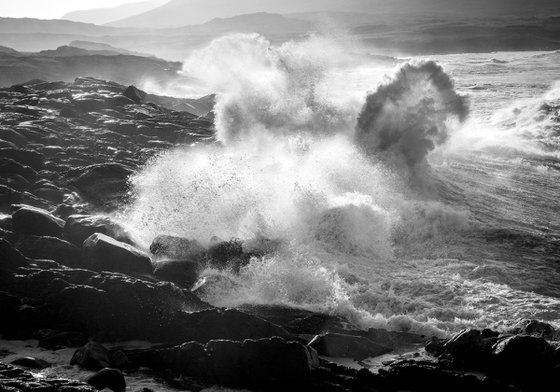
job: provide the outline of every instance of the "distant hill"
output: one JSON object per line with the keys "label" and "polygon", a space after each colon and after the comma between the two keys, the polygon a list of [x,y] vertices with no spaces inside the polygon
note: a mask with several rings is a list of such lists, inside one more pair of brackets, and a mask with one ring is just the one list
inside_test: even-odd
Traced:
{"label": "distant hill", "polygon": [[119,29],[103,26],[99,26],[92,24],[57,19],[49,20],[26,18],[4,18],[0,17],[0,34],[25,34],[36,33],[59,34],[94,35],[103,35],[116,33]]}
{"label": "distant hill", "polygon": [[3,54],[15,56],[21,55],[19,52],[11,48],[5,46],[1,46],[0,44],[0,53]]}
{"label": "distant hill", "polygon": [[161,6],[138,15],[128,17],[108,24],[110,26],[146,28],[163,28],[176,27],[204,23],[217,17],[224,18],[245,14],[260,12],[279,13],[283,14],[333,11],[357,13],[370,13],[378,16],[383,15],[394,17],[439,17],[443,16],[456,18],[518,15],[547,16],[552,11],[560,11],[560,2],[556,0],[401,0],[283,0],[173,0]]}
{"label": "distant hill", "polygon": [[125,18],[145,12],[157,7],[164,3],[166,0],[161,0],[157,1],[146,1],[123,4],[115,7],[100,8],[85,10],[74,11],[66,14],[61,18],[64,19],[81,22],[97,24],[100,25]]}
{"label": "distant hill", "polygon": [[181,68],[181,63],[164,61],[160,59],[118,54],[108,55],[95,54],[86,50],[77,48],[64,47],[56,50],[30,54],[14,54],[0,52],[0,86],[8,86],[34,79],[49,81],[71,81],[78,77],[88,76],[115,81],[119,83],[140,85],[144,81],[149,79],[157,83],[171,83],[180,77],[177,73]]}
{"label": "distant hill", "polygon": [[132,55],[142,56],[149,57],[149,55],[136,52],[121,48],[115,47],[109,44],[96,42],[88,41],[75,40],[75,41],[70,42],[68,46],[84,49],[89,51],[104,52],[110,52],[119,54]]}
{"label": "distant hill", "polygon": [[260,12],[259,13],[247,14],[237,16],[229,18],[216,18],[206,23],[192,26],[188,26],[183,29],[186,32],[191,32],[211,34],[223,34],[231,32],[254,32],[266,35],[273,34],[298,34],[307,32],[313,28],[313,24],[307,21],[286,17],[279,14],[275,14]]}

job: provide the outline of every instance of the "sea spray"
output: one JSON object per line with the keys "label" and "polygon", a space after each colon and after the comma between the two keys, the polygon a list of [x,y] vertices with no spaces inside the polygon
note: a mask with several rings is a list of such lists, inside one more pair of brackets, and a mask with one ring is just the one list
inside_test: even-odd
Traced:
{"label": "sea spray", "polygon": [[[148,244],[158,234],[178,235],[207,244],[213,236],[226,240],[236,238],[248,243],[257,239],[269,239],[281,245],[273,252],[252,260],[238,271],[208,269],[203,274],[205,299],[219,306],[236,306],[245,303],[275,303],[342,315],[358,325],[440,333],[425,315],[428,304],[418,304],[413,312],[405,303],[416,300],[402,296],[393,299],[386,282],[394,271],[402,268],[394,258],[395,228],[402,227],[403,213],[417,214],[415,220],[422,220],[426,210],[409,206],[423,203],[410,198],[415,193],[406,187],[408,180],[394,167],[395,160],[408,167],[424,160],[434,144],[444,142],[447,118],[466,116],[466,105],[454,92],[449,77],[435,64],[405,64],[400,75],[410,75],[409,84],[398,78],[394,83],[382,84],[369,98],[365,106],[349,99],[347,104],[329,97],[323,87],[334,70],[347,60],[343,50],[335,44],[325,44],[320,37],[276,47],[258,35],[239,34],[217,39],[185,62],[185,69],[216,92],[215,121],[217,144],[181,147],[157,157],[133,179],[134,201],[124,216]],[[362,269],[364,280],[347,278],[346,267]],[[429,209],[444,217],[448,210],[435,200]],[[438,231],[446,232],[446,222],[456,223],[453,219],[437,218]],[[380,138],[392,139],[391,129],[397,142],[384,149]],[[402,109],[408,120],[403,123],[396,111]],[[418,141],[420,151],[412,151]]]}
{"label": "sea spray", "polygon": [[428,153],[447,140],[451,120],[455,119],[461,122],[465,120],[469,110],[466,98],[456,93],[453,81],[440,65],[432,61],[406,62],[373,93],[368,96],[365,104],[358,118],[356,140],[367,152],[399,167],[405,166],[413,170],[420,165],[425,165]]}

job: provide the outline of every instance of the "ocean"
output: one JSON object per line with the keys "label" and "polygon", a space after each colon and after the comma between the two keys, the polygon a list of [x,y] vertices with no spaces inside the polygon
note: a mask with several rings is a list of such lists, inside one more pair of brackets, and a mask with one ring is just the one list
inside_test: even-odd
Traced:
{"label": "ocean", "polygon": [[440,336],[446,336],[465,327],[507,329],[523,318],[539,319],[560,328],[560,137],[560,52],[507,52],[443,55],[400,58],[368,54],[356,45],[342,44],[320,37],[275,46],[259,35],[248,34],[220,37],[185,61],[184,72],[198,84],[181,87],[182,91],[217,94],[215,112],[216,143],[182,145],[151,160],[132,180],[132,202],[118,214],[146,246],[159,234],[182,236],[205,244],[236,239],[256,255],[242,268],[205,269],[197,286],[212,305],[233,307],[248,304],[278,304],[342,316],[357,325]]}

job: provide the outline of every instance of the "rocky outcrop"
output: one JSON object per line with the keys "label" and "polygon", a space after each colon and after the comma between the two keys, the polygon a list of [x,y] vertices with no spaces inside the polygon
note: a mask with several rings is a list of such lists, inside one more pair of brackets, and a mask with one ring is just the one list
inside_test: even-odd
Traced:
{"label": "rocky outcrop", "polygon": [[97,371],[101,369],[111,367],[111,361],[109,357],[109,352],[101,344],[94,342],[90,342],[76,351],[71,359],[70,364],[73,365],[77,365],[85,369]]}
{"label": "rocky outcrop", "polygon": [[86,239],[83,243],[84,262],[87,268],[100,271],[103,270],[127,273],[131,274],[136,273],[141,273],[152,274],[152,266],[150,257],[145,253],[128,244],[116,240],[106,235],[99,233],[95,233]]}
{"label": "rocky outcrop", "polygon": [[8,392],[46,391],[77,392],[94,392],[97,390],[89,385],[80,381],[61,378],[52,378],[38,377],[28,371],[8,365],[0,363],[0,390]]}
{"label": "rocky outcrop", "polygon": [[115,392],[124,392],[126,389],[126,383],[125,379],[123,375],[118,369],[108,368],[104,368],[87,378],[85,381],[89,384],[93,386],[98,390],[102,390],[109,389]]}
{"label": "rocky outcrop", "polygon": [[381,345],[361,336],[354,336],[345,334],[327,333],[326,334],[318,335],[312,339],[308,346],[314,349],[321,355],[331,357],[351,358],[357,360],[362,360],[370,357],[374,357],[385,354],[393,350],[389,347]]}
{"label": "rocky outcrop", "polygon": [[47,211],[39,208],[24,205],[18,206],[12,206],[16,209],[12,214],[12,219],[14,231],[19,234],[57,237],[61,237],[63,228],[65,223],[63,220],[54,216]]}
{"label": "rocky outcrop", "polygon": [[177,375],[192,377],[205,382],[210,385],[215,384],[235,388],[247,388],[253,390],[302,390],[313,385],[313,370],[319,367],[319,360],[314,350],[305,346],[300,343],[287,341],[279,338],[239,341],[223,340],[213,340],[204,345],[193,342],[170,348],[137,352],[131,354],[131,359],[140,365],[162,370],[171,370]]}
{"label": "rocky outcrop", "polygon": [[84,241],[93,234],[98,233],[106,235],[118,241],[133,245],[134,243],[132,236],[125,227],[108,216],[100,215],[70,215],[66,220],[63,232],[64,232],[64,238],[75,245],[81,247]]}

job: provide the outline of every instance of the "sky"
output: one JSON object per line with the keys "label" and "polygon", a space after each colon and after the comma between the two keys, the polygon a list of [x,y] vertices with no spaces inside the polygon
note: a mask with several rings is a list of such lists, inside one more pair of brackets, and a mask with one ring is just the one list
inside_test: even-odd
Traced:
{"label": "sky", "polygon": [[52,19],[61,17],[68,12],[78,10],[83,10],[95,8],[111,7],[142,0],[0,0],[0,16],[5,17],[26,17],[46,19]]}

